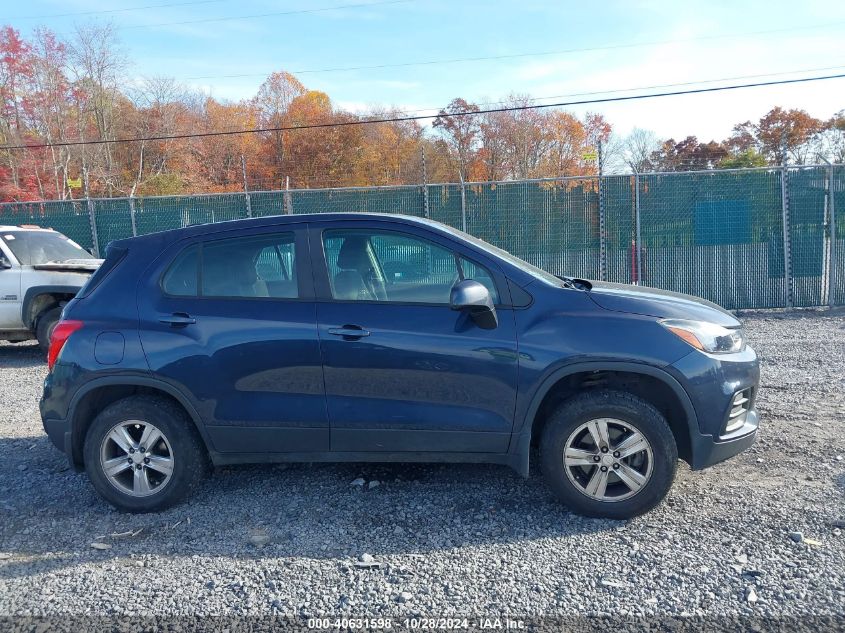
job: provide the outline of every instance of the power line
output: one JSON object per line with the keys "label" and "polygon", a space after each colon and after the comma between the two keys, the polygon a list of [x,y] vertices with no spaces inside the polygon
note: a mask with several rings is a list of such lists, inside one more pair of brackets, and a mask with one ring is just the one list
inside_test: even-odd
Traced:
{"label": "power line", "polygon": [[[200,138],[311,129],[346,127],[359,125],[390,123],[431,119],[433,115],[417,115],[352,121],[345,121],[304,125],[193,133],[131,138],[82,141],[71,141],[30,145],[0,146],[1,150],[35,149],[72,146],[94,145]],[[615,102],[724,91],[749,88],[793,84],[844,78],[845,74],[832,75],[724,86],[640,95],[635,95],[543,104],[537,104],[459,112],[440,115],[448,118],[465,116],[569,106]]]}
{"label": "power line", "polygon": [[198,5],[218,3],[224,2],[227,0],[195,0],[188,2],[168,3],[113,9],[107,9],[101,10],[47,15],[14,17],[6,18],[7,21],[20,20],[33,20],[92,15],[120,13],[159,8],[167,8]]}
{"label": "power line", "polygon": [[[844,69],[845,65],[839,65],[768,73],[725,77],[713,79],[633,87],[611,90],[573,93],[536,97],[526,97],[525,100],[533,102],[551,99],[591,96],[646,90],[669,88],[712,83],[780,76],[802,73],[817,72]],[[421,108],[412,110],[403,110],[404,115],[422,112],[438,112],[442,107]],[[507,103],[505,100],[478,103],[474,104],[480,106],[487,106]]]}
{"label": "power line", "polygon": [[119,30],[123,30],[189,25],[216,22],[226,22],[260,18],[316,13],[355,8],[364,8],[388,5],[402,4],[411,2],[414,0],[382,0],[376,2],[339,5],[328,7],[277,12],[228,17],[208,18],[193,20],[150,24],[134,25],[118,27]]}
{"label": "power line", "polygon": [[[592,47],[576,48],[548,51],[509,54],[428,60],[382,64],[348,66],[295,70],[292,74],[310,74],[385,69],[485,61],[497,61],[501,60],[560,55],[584,52],[592,52],[654,46],[670,44],[775,34],[794,31],[819,29],[845,24],[845,22],[834,22],[829,23],[777,29],[718,35],[710,35],[690,38],[627,43]],[[224,79],[268,76],[269,72],[263,73],[245,73],[239,74],[194,76],[181,78],[182,81],[211,79]]]}

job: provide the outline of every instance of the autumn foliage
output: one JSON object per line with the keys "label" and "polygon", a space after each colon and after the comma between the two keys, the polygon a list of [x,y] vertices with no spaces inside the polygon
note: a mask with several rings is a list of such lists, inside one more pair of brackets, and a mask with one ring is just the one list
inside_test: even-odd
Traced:
{"label": "autumn foliage", "polygon": [[[845,118],[842,113],[824,122],[801,111],[775,108],[756,123],[738,124],[728,140],[701,143],[693,135],[682,140],[658,141],[642,134],[636,139],[616,139],[602,114],[587,114],[583,119],[560,109],[523,109],[534,102],[529,95],[513,94],[482,112],[480,106],[457,97],[428,121],[402,121],[366,124],[357,123],[408,116],[399,109],[380,109],[358,114],[338,108],[324,92],[311,90],[292,74],[281,71],[270,74],[252,98],[234,102],[218,101],[162,76],[135,82],[113,28],[107,25],[84,25],[65,41],[46,29],[36,29],[28,39],[9,26],[0,29],[0,201],[136,195],[155,195],[242,190],[405,184],[424,182],[483,181],[596,174],[595,147],[602,142],[608,161],[640,170],[681,170],[777,164],[785,158],[800,164],[819,153],[841,162],[845,156]],[[253,133],[217,134],[251,129],[265,130]],[[111,141],[80,145],[76,142]]]}

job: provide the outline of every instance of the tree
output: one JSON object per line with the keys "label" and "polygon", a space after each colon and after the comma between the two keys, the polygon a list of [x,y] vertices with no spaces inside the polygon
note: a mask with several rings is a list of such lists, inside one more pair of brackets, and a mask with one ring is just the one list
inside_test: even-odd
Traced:
{"label": "tree", "polygon": [[[255,105],[258,111],[260,126],[264,128],[276,128],[285,126],[287,115],[293,100],[307,93],[306,87],[295,77],[286,71],[272,73],[261,85],[254,100]],[[267,134],[268,141],[265,145],[264,158],[270,165],[271,177],[280,180],[283,176],[283,168],[286,158],[286,144],[289,133],[282,131],[274,131]]]}
{"label": "tree", "polygon": [[645,173],[653,168],[651,160],[653,154],[660,149],[660,142],[654,132],[640,128],[634,128],[631,132],[624,140],[622,144],[622,153],[623,159],[628,168],[635,173]]}
{"label": "tree", "polygon": [[467,180],[469,165],[474,158],[478,148],[478,140],[480,132],[480,123],[479,118],[475,113],[479,112],[479,107],[460,98],[455,98],[448,104],[446,108],[441,110],[433,123],[434,128],[440,130],[451,149],[455,168],[461,180]]}
{"label": "tree", "polygon": [[704,144],[700,143],[695,136],[689,136],[677,143],[674,139],[669,139],[663,143],[659,149],[652,154],[650,160],[657,171],[688,171],[712,169],[716,168],[729,154],[723,144],[712,141]]}

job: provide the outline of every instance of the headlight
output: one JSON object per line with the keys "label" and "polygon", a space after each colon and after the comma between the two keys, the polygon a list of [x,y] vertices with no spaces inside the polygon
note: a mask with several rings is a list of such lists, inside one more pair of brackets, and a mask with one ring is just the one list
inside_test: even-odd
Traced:
{"label": "headlight", "polygon": [[745,349],[745,338],[742,329],[738,328],[732,329],[708,322],[679,319],[664,319],[659,322],[667,329],[697,349],[711,353],[728,353],[739,352]]}

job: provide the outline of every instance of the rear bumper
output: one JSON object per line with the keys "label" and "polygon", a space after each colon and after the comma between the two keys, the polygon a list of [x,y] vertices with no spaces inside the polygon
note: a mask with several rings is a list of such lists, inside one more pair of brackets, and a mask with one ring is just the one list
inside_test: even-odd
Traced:
{"label": "rear bumper", "polygon": [[756,441],[759,417],[756,410],[752,409],[747,415],[745,425],[728,439],[721,440],[711,435],[698,435],[692,438],[690,467],[694,470],[700,470],[730,458],[747,449]]}
{"label": "rear bumper", "polygon": [[73,458],[73,454],[72,435],[70,426],[66,420],[60,419],[42,418],[42,423],[45,431],[54,446],[59,450],[66,455],[71,465],[77,468]]}

